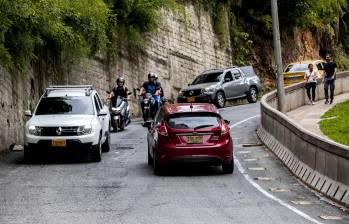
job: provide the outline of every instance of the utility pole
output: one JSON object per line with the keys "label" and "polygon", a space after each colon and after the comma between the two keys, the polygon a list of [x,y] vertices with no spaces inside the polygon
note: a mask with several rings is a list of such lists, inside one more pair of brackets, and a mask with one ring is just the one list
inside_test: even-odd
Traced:
{"label": "utility pole", "polygon": [[283,67],[282,63],[281,46],[280,37],[279,24],[278,11],[277,0],[271,0],[272,19],[273,23],[273,34],[274,48],[274,52],[275,60],[277,68],[277,88],[278,106],[278,110],[283,113],[286,113],[285,100],[284,82],[283,75]]}

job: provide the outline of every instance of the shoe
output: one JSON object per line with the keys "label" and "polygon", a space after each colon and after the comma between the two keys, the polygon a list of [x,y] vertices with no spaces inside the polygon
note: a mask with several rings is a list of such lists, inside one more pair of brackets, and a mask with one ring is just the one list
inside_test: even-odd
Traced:
{"label": "shoe", "polygon": [[312,101],[310,101],[309,100],[308,105],[312,105]]}
{"label": "shoe", "polygon": [[330,100],[330,104],[334,103],[333,102],[333,100]]}
{"label": "shoe", "polygon": [[327,100],[326,99],[325,104],[329,104],[329,101]]}
{"label": "shoe", "polygon": [[313,100],[312,103],[312,105],[315,105],[316,104]]}

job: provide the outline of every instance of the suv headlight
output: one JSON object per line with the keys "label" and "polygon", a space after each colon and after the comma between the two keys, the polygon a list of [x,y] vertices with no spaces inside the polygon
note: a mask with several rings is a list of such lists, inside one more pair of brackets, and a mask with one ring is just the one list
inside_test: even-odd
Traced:
{"label": "suv headlight", "polygon": [[183,91],[179,91],[178,97],[183,97],[184,93]]}
{"label": "suv headlight", "polygon": [[43,135],[42,134],[42,129],[41,127],[33,126],[29,126],[28,129],[28,133],[32,135],[39,136]]}
{"label": "suv headlight", "polygon": [[91,125],[83,125],[85,126],[81,126],[78,128],[78,132],[77,130],[78,135],[84,135],[91,134],[93,130]]}

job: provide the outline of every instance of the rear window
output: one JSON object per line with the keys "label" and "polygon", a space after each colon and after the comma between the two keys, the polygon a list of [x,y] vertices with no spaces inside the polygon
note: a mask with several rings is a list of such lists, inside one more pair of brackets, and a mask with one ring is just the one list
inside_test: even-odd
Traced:
{"label": "rear window", "polygon": [[91,100],[90,97],[86,96],[83,96],[79,97],[52,97],[42,98],[42,99],[39,104],[36,111],[36,115],[43,115],[64,114],[81,114],[92,115],[94,114],[93,105]]}
{"label": "rear window", "polygon": [[181,114],[183,115],[178,115],[168,118],[167,124],[168,122],[169,127],[177,129],[191,129],[200,128],[211,127],[215,127],[219,126],[220,122],[220,117],[214,114]]}

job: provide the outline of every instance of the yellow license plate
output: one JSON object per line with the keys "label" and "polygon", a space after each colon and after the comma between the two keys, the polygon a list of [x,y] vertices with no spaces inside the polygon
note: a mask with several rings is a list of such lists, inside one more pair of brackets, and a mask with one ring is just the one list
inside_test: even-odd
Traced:
{"label": "yellow license plate", "polygon": [[190,144],[202,144],[203,142],[203,136],[187,136],[187,143]]}
{"label": "yellow license plate", "polygon": [[52,146],[55,147],[66,147],[66,140],[52,140]]}
{"label": "yellow license plate", "polygon": [[187,100],[188,104],[189,103],[195,102],[195,97],[188,97]]}

